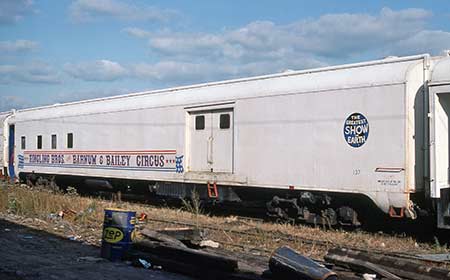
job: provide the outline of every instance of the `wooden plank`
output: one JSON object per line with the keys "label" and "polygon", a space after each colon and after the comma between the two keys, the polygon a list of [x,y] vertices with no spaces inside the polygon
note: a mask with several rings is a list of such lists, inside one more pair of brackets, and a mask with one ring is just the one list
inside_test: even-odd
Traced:
{"label": "wooden plank", "polygon": [[154,241],[170,244],[183,248],[187,248],[187,246],[183,243],[177,239],[167,235],[146,228],[140,231],[140,232],[144,237]]}
{"label": "wooden plank", "polygon": [[138,250],[133,250],[129,253],[129,257],[133,260],[144,259],[155,265],[161,266],[163,270],[174,272],[195,277],[198,279],[224,279],[245,280],[262,280],[261,276],[256,274],[243,272],[239,271],[231,272],[226,272],[219,270],[212,269],[212,268],[205,265],[194,264],[183,261],[181,261],[178,259],[169,258],[156,254],[145,252]]}
{"label": "wooden plank", "polygon": [[326,261],[331,261],[333,255],[346,256],[355,259],[368,262],[375,264],[379,267],[401,277],[411,279],[429,280],[446,279],[450,279],[450,271],[445,269],[434,267],[399,257],[393,257],[380,254],[371,253],[371,254],[364,252],[343,248],[335,248],[330,250],[325,258]]}
{"label": "wooden plank", "polygon": [[153,242],[145,240],[143,240],[133,244],[133,248],[165,258],[197,267],[208,268],[212,270],[217,270],[229,272],[235,272],[238,268],[238,261],[235,259],[208,252],[177,246],[173,244]]}
{"label": "wooden plank", "polygon": [[403,279],[377,265],[369,262],[356,259],[346,256],[342,256],[331,254],[327,254],[326,260],[334,263],[341,266],[347,266],[353,270],[363,273],[374,273],[379,275],[390,280],[400,280]]}
{"label": "wooden plank", "polygon": [[166,228],[159,230],[156,231],[159,233],[164,234],[171,237],[181,241],[188,241],[192,242],[197,243],[201,241],[205,235],[205,232],[199,229],[192,228],[188,227],[183,227],[185,228]]}

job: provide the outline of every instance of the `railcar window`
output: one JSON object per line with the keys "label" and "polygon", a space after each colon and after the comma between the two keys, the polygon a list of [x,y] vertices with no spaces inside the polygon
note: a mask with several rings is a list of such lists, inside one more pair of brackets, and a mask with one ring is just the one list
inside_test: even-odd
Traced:
{"label": "railcar window", "polygon": [[55,135],[51,135],[51,147],[52,149],[56,149],[57,147],[57,135],[53,134]]}
{"label": "railcar window", "polygon": [[42,137],[43,136],[39,135],[37,137],[37,149],[42,149]]}
{"label": "railcar window", "polygon": [[26,149],[26,138],[27,137],[23,136],[21,138],[21,149],[24,150]]}
{"label": "railcar window", "polygon": [[230,115],[228,114],[221,114],[220,117],[220,129],[226,129],[230,128]]}
{"label": "railcar window", "polygon": [[195,121],[195,129],[198,130],[203,130],[205,127],[205,116],[203,115],[199,116],[196,116]]}
{"label": "railcar window", "polygon": [[68,133],[67,136],[67,148],[73,148],[73,133]]}

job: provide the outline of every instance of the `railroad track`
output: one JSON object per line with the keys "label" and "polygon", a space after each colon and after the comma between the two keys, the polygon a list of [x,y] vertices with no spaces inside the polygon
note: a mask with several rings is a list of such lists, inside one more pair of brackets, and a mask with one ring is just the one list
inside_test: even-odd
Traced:
{"label": "railroad track", "polygon": [[[450,265],[450,260],[433,260],[425,259],[417,255],[401,252],[388,252],[381,250],[377,250],[373,249],[369,250],[364,248],[351,246],[343,246],[340,244],[330,241],[316,240],[299,236],[294,236],[278,232],[265,232],[265,234],[270,235],[283,241],[294,242],[299,242],[314,246],[321,246],[327,248],[343,248],[369,254],[376,254],[400,259],[427,264],[443,265],[446,266]],[[258,238],[260,233],[257,233],[234,229],[201,224],[200,226],[205,229],[221,232],[225,232]],[[180,226],[195,227],[199,226],[198,224],[178,221],[170,221],[162,219],[153,218],[149,218],[146,220],[162,223],[178,225]],[[235,243],[221,242],[225,245],[244,248],[249,250],[258,251],[268,255],[269,255],[273,252],[267,249],[252,247]],[[244,220],[255,220],[250,218],[244,217]],[[260,219],[255,219],[256,221],[260,221]]]}

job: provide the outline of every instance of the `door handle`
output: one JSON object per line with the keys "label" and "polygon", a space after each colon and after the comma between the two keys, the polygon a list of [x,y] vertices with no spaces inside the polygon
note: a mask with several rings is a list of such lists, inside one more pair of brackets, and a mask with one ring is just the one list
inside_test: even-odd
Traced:
{"label": "door handle", "polygon": [[212,164],[213,162],[212,152],[213,138],[211,135],[209,138],[208,136],[207,145],[207,160],[208,164]]}

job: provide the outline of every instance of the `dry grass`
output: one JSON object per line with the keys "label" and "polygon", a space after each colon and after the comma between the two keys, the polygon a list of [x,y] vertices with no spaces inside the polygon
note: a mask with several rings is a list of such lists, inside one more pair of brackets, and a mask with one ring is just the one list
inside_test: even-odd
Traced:
{"label": "dry grass", "polygon": [[1,203],[0,208],[2,212],[7,212],[21,216],[36,218],[46,218],[51,214],[56,214],[60,211],[65,211],[70,218],[82,220],[86,218],[86,211],[89,211],[91,218],[96,219],[101,218],[102,216],[100,211],[94,211],[88,210],[96,207],[96,202],[91,198],[86,198],[75,195],[64,195],[60,193],[53,193],[49,191],[35,189],[31,189],[21,186],[4,186],[0,188],[0,199]]}
{"label": "dry grass", "polygon": [[[145,225],[156,229],[173,226],[163,222],[151,221],[156,219],[194,224],[201,228],[212,227],[217,227],[221,230],[210,230],[209,238],[219,242],[226,248],[236,250],[247,250],[252,252],[252,248],[257,248],[260,254],[267,255],[281,245],[289,245],[304,254],[318,259],[322,258],[328,249],[337,245],[382,250],[392,252],[421,253],[449,252],[447,246],[419,243],[411,237],[362,232],[352,232],[340,230],[325,230],[319,227],[302,226],[286,224],[265,223],[249,220],[241,220],[236,217],[213,217],[202,213],[200,204],[194,200],[185,210],[116,201],[111,201],[88,197],[80,197],[74,193],[70,194],[54,193],[39,189],[33,189],[23,186],[11,186],[3,183],[0,187],[0,211],[1,217],[9,216],[22,221],[32,218],[37,221],[36,226],[47,231],[67,236],[79,236],[79,240],[86,240],[97,245],[101,237],[101,231],[103,219],[103,209],[112,207],[133,210],[139,214],[143,212],[149,216],[149,222]],[[62,220],[56,216],[61,210],[66,213]],[[236,233],[236,231],[252,233],[249,235]],[[290,236],[290,240],[286,242],[286,236]],[[324,246],[323,241],[328,242]]]}

